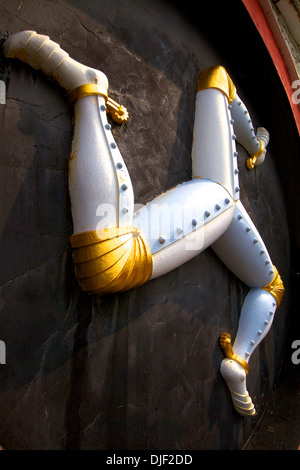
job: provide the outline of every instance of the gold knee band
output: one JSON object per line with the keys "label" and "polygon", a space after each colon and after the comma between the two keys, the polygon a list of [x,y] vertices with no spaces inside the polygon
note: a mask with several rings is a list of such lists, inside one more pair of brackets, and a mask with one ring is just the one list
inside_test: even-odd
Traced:
{"label": "gold knee band", "polygon": [[231,335],[225,332],[220,335],[220,345],[226,357],[235,361],[241,365],[247,374],[248,374],[249,370],[249,366],[247,362],[240,356],[234,353],[231,342]]}
{"label": "gold knee band", "polygon": [[112,119],[118,123],[121,124],[127,121],[129,117],[129,114],[126,108],[110,98],[106,89],[95,84],[87,84],[79,86],[75,89],[69,94],[69,98],[71,103],[75,103],[79,99],[83,98],[90,95],[99,95],[104,97],[106,102],[107,113],[111,115]]}
{"label": "gold knee band", "polygon": [[273,265],[274,271],[274,275],[273,279],[269,284],[262,288],[272,294],[276,301],[277,305],[277,307],[279,307],[285,290],[282,279],[281,278],[276,267],[274,266]]}
{"label": "gold knee band", "polygon": [[230,77],[224,67],[218,65],[206,68],[201,74],[198,81],[197,91],[199,91],[210,88],[214,88],[219,90],[226,95],[230,104],[234,99],[236,93],[236,89]]}
{"label": "gold knee band", "polygon": [[149,246],[140,234],[138,230],[132,227],[106,229],[75,234],[71,236],[71,244],[73,251],[73,257],[75,268],[75,273],[80,287],[86,292],[98,294],[105,294],[125,291],[139,286],[148,281],[152,273],[152,257]]}

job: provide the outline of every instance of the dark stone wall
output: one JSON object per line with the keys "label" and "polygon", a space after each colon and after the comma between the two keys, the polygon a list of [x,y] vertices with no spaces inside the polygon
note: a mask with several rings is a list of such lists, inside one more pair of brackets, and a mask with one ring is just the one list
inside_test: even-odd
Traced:
{"label": "dark stone wall", "polygon": [[258,412],[256,418],[242,419],[233,409],[228,391],[219,373],[219,366],[223,356],[218,344],[219,334],[225,330],[235,335],[240,311],[247,289],[222,264],[210,248],[178,269],[133,291],[111,296],[86,296],[78,287],[74,275],[69,240],[72,228],[67,182],[68,160],[72,137],[72,109],[61,89],[38,72],[19,62],[0,57],[0,77],[7,85],[7,104],[0,106],[0,337],[7,345],[7,365],[0,365],[0,443],[9,449],[241,449],[254,429],[275,386],[282,365],[293,303],[294,259],[298,233],[294,193],[297,182],[299,145],[288,102],[268,54],[241,2],[222,2],[194,11],[192,4],[148,0],[98,1],[0,0],[0,39],[26,28],[48,35],[75,59],[105,72],[110,81],[110,95],[128,108],[131,119],[123,127],[112,123],[114,135],[131,174],[137,203],[144,203],[169,188],[190,178],[192,134],[197,78],[204,67],[218,63],[226,67],[252,115],[255,127],[262,125],[270,131],[271,137],[267,158],[263,166],[252,172],[245,169],[246,152],[239,146],[241,199],[257,226],[286,285],[286,293],[270,333],[251,358],[248,387]]}

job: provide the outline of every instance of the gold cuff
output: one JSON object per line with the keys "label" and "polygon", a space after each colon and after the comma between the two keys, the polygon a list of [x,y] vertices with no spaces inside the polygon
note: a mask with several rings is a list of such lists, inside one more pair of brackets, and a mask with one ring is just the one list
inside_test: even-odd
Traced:
{"label": "gold cuff", "polygon": [[108,97],[108,93],[106,89],[95,84],[86,84],[80,86],[76,88],[69,94],[69,98],[72,104],[76,102],[77,100],[89,95],[99,95],[103,96],[107,101]]}
{"label": "gold cuff", "polygon": [[273,266],[275,274],[274,275],[273,279],[269,284],[262,288],[263,289],[269,292],[275,299],[277,304],[277,308],[279,307],[285,290],[282,279],[281,278],[276,267],[274,266]]}
{"label": "gold cuff", "polygon": [[249,366],[247,362],[240,356],[234,353],[231,342],[231,335],[225,332],[220,335],[220,340],[219,338],[221,348],[222,348],[224,353],[226,357],[235,361],[241,365],[247,374],[248,374],[249,370]]}
{"label": "gold cuff", "polygon": [[107,113],[111,115],[112,119],[118,123],[121,124],[127,121],[129,117],[129,114],[126,108],[115,101],[108,97],[108,93],[106,88],[99,86],[95,84],[86,84],[80,86],[76,88],[69,94],[69,99],[73,105],[77,100],[90,95],[99,95],[104,97],[106,102]]}
{"label": "gold cuff", "polygon": [[138,230],[133,227],[129,227],[119,228],[115,228],[92,231],[72,235],[70,240],[73,251],[73,257],[75,268],[75,273],[80,287],[86,292],[98,294],[106,294],[124,291],[137,287],[148,281],[152,273],[152,256],[147,242],[143,239]]}
{"label": "gold cuff", "polygon": [[260,155],[261,155],[264,150],[264,147],[262,142],[258,139],[257,139],[260,145],[260,148],[256,153],[251,155],[246,161],[246,165],[249,170],[250,168],[250,170],[254,168],[256,161]]}
{"label": "gold cuff", "polygon": [[217,65],[206,68],[201,74],[199,78],[197,87],[197,91],[199,91],[210,88],[214,88],[219,90],[226,95],[230,105],[234,99],[236,93],[236,89],[230,77],[224,67]]}

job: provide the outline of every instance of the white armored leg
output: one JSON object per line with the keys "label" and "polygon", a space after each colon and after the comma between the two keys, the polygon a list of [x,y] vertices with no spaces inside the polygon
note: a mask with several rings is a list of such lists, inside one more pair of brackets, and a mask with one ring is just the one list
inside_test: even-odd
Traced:
{"label": "white armored leg", "polygon": [[239,199],[239,187],[237,157],[235,138],[227,96],[218,89],[210,88],[208,89],[201,89],[197,91],[193,138],[192,159],[192,170],[193,178],[206,178],[219,183],[223,186],[234,199]]}
{"label": "white armored leg", "polygon": [[108,227],[117,227],[131,224],[133,212],[133,194],[131,182],[124,162],[118,150],[106,118],[106,109],[111,106],[108,96],[108,81],[106,76],[100,71],[81,64],[69,57],[68,53],[61,49],[59,45],[45,36],[32,31],[22,31],[8,38],[4,45],[4,52],[7,57],[16,58],[25,62],[34,68],[42,70],[47,76],[53,79],[68,93],[70,100],[74,102],[75,122],[69,173],[69,186],[74,227],[74,233],[78,233],[96,229],[101,215],[101,204],[103,210],[107,204],[104,224]]}
{"label": "white armored leg", "polygon": [[199,78],[198,87],[195,123],[199,133],[194,137],[193,156],[193,177],[204,177],[217,181],[228,190],[236,202],[235,214],[229,227],[212,246],[215,251],[229,269],[251,288],[243,306],[237,334],[232,347],[231,337],[227,332],[221,335],[220,342],[226,357],[221,366],[221,372],[228,385],[235,408],[242,415],[251,415],[255,413],[254,406],[249,396],[246,386],[246,375],[249,369],[248,362],[254,349],[269,331],[275,311],[279,304],[284,290],[280,277],[269,256],[266,248],[256,228],[239,200],[238,171],[235,144],[235,139],[247,150],[250,155],[246,162],[248,169],[252,169],[264,161],[269,138],[268,132],[263,128],[259,128],[256,136],[249,113],[237,94],[234,85],[224,68],[216,66],[204,70]]}
{"label": "white armored leg", "polygon": [[163,275],[190,260],[209,246],[224,233],[231,223],[234,212],[234,201],[225,188],[215,182],[205,179],[195,179],[177,186],[157,197],[134,214],[134,226],[140,230],[152,253],[153,265],[152,279]]}
{"label": "white armored leg", "polygon": [[[209,246],[225,232],[232,220],[234,209],[234,202],[239,195],[236,151],[232,124],[229,103],[234,97],[234,87],[224,68],[218,66],[212,68],[200,76],[196,99],[192,155],[192,165],[193,179],[176,187],[157,197],[134,215],[134,225],[139,227],[150,247],[153,259],[153,266],[152,279],[171,271],[192,258]],[[206,76],[210,85],[211,72],[224,86],[212,89],[206,87]]]}
{"label": "white armored leg", "polygon": [[28,64],[33,68],[37,70],[41,70],[50,78],[56,81],[64,89],[69,93],[73,92],[76,88],[84,84],[96,84],[101,87],[104,95],[107,93],[108,83],[106,76],[101,72],[95,69],[85,66],[70,58],[69,54],[47,36],[38,34],[34,31],[22,31],[11,36],[6,40],[3,46],[5,57],[18,59]]}
{"label": "white armored leg", "polygon": [[249,415],[254,414],[255,410],[246,387],[246,375],[248,371],[248,364],[251,354],[270,330],[276,309],[280,304],[284,289],[283,284],[277,270],[273,265],[266,248],[257,230],[240,202],[237,202],[233,220],[227,231],[212,245],[213,249],[231,271],[250,288],[242,308],[237,333],[233,345],[231,345],[231,336],[227,333],[223,333],[220,338],[220,343],[226,356],[221,365],[221,372],[229,388],[235,408],[242,415]]}
{"label": "white armored leg", "polygon": [[193,161],[193,177],[202,177],[211,179],[220,183],[228,190],[235,200],[239,200],[239,186],[237,156],[235,141],[239,142],[246,149],[250,156],[246,161],[248,169],[252,169],[264,161],[269,138],[268,132],[263,128],[258,128],[256,136],[247,108],[237,94],[234,84],[224,68],[220,66],[213,66],[204,70],[199,77],[197,91],[192,155]]}
{"label": "white armored leg", "polygon": [[[125,290],[140,285],[148,280],[152,272],[152,260],[150,250],[136,229],[132,225],[134,199],[130,178],[124,162],[113,138],[106,116],[107,111],[111,114],[113,119],[120,123],[126,121],[128,114],[126,109],[108,97],[108,80],[102,72],[81,64],[70,58],[68,54],[46,36],[40,35],[33,31],[24,31],[11,36],[4,44],[4,51],[6,56],[24,61],[36,69],[40,69],[49,77],[57,81],[60,86],[66,90],[75,109],[75,124],[69,175],[69,186],[74,233],[71,238],[76,275],[81,288],[88,292],[107,293]],[[136,263],[140,269],[136,269]]]}
{"label": "white armored leg", "polygon": [[134,199],[130,177],[123,159],[116,144],[107,121],[105,101],[103,97],[87,96],[75,102],[75,119],[74,134],[69,169],[69,189],[72,207],[74,234],[107,228],[132,226]]}
{"label": "white armored leg", "polygon": [[256,135],[255,133],[249,113],[245,105],[237,94],[236,94],[231,106],[231,110],[232,122],[236,136],[238,142],[246,149],[250,156],[246,162],[248,169],[252,169],[257,166],[263,163],[266,155],[266,150],[269,140],[269,134],[267,130],[262,127],[258,128]]}

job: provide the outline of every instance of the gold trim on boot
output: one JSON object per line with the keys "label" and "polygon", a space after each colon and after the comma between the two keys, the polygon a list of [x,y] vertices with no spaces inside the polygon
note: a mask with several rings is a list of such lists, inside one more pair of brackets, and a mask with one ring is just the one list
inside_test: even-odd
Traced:
{"label": "gold trim on boot", "polygon": [[229,333],[225,332],[220,335],[220,340],[219,338],[221,348],[222,348],[224,353],[226,357],[235,361],[241,365],[247,374],[248,374],[249,370],[249,366],[247,362],[240,356],[234,353],[231,342],[231,336]]}

